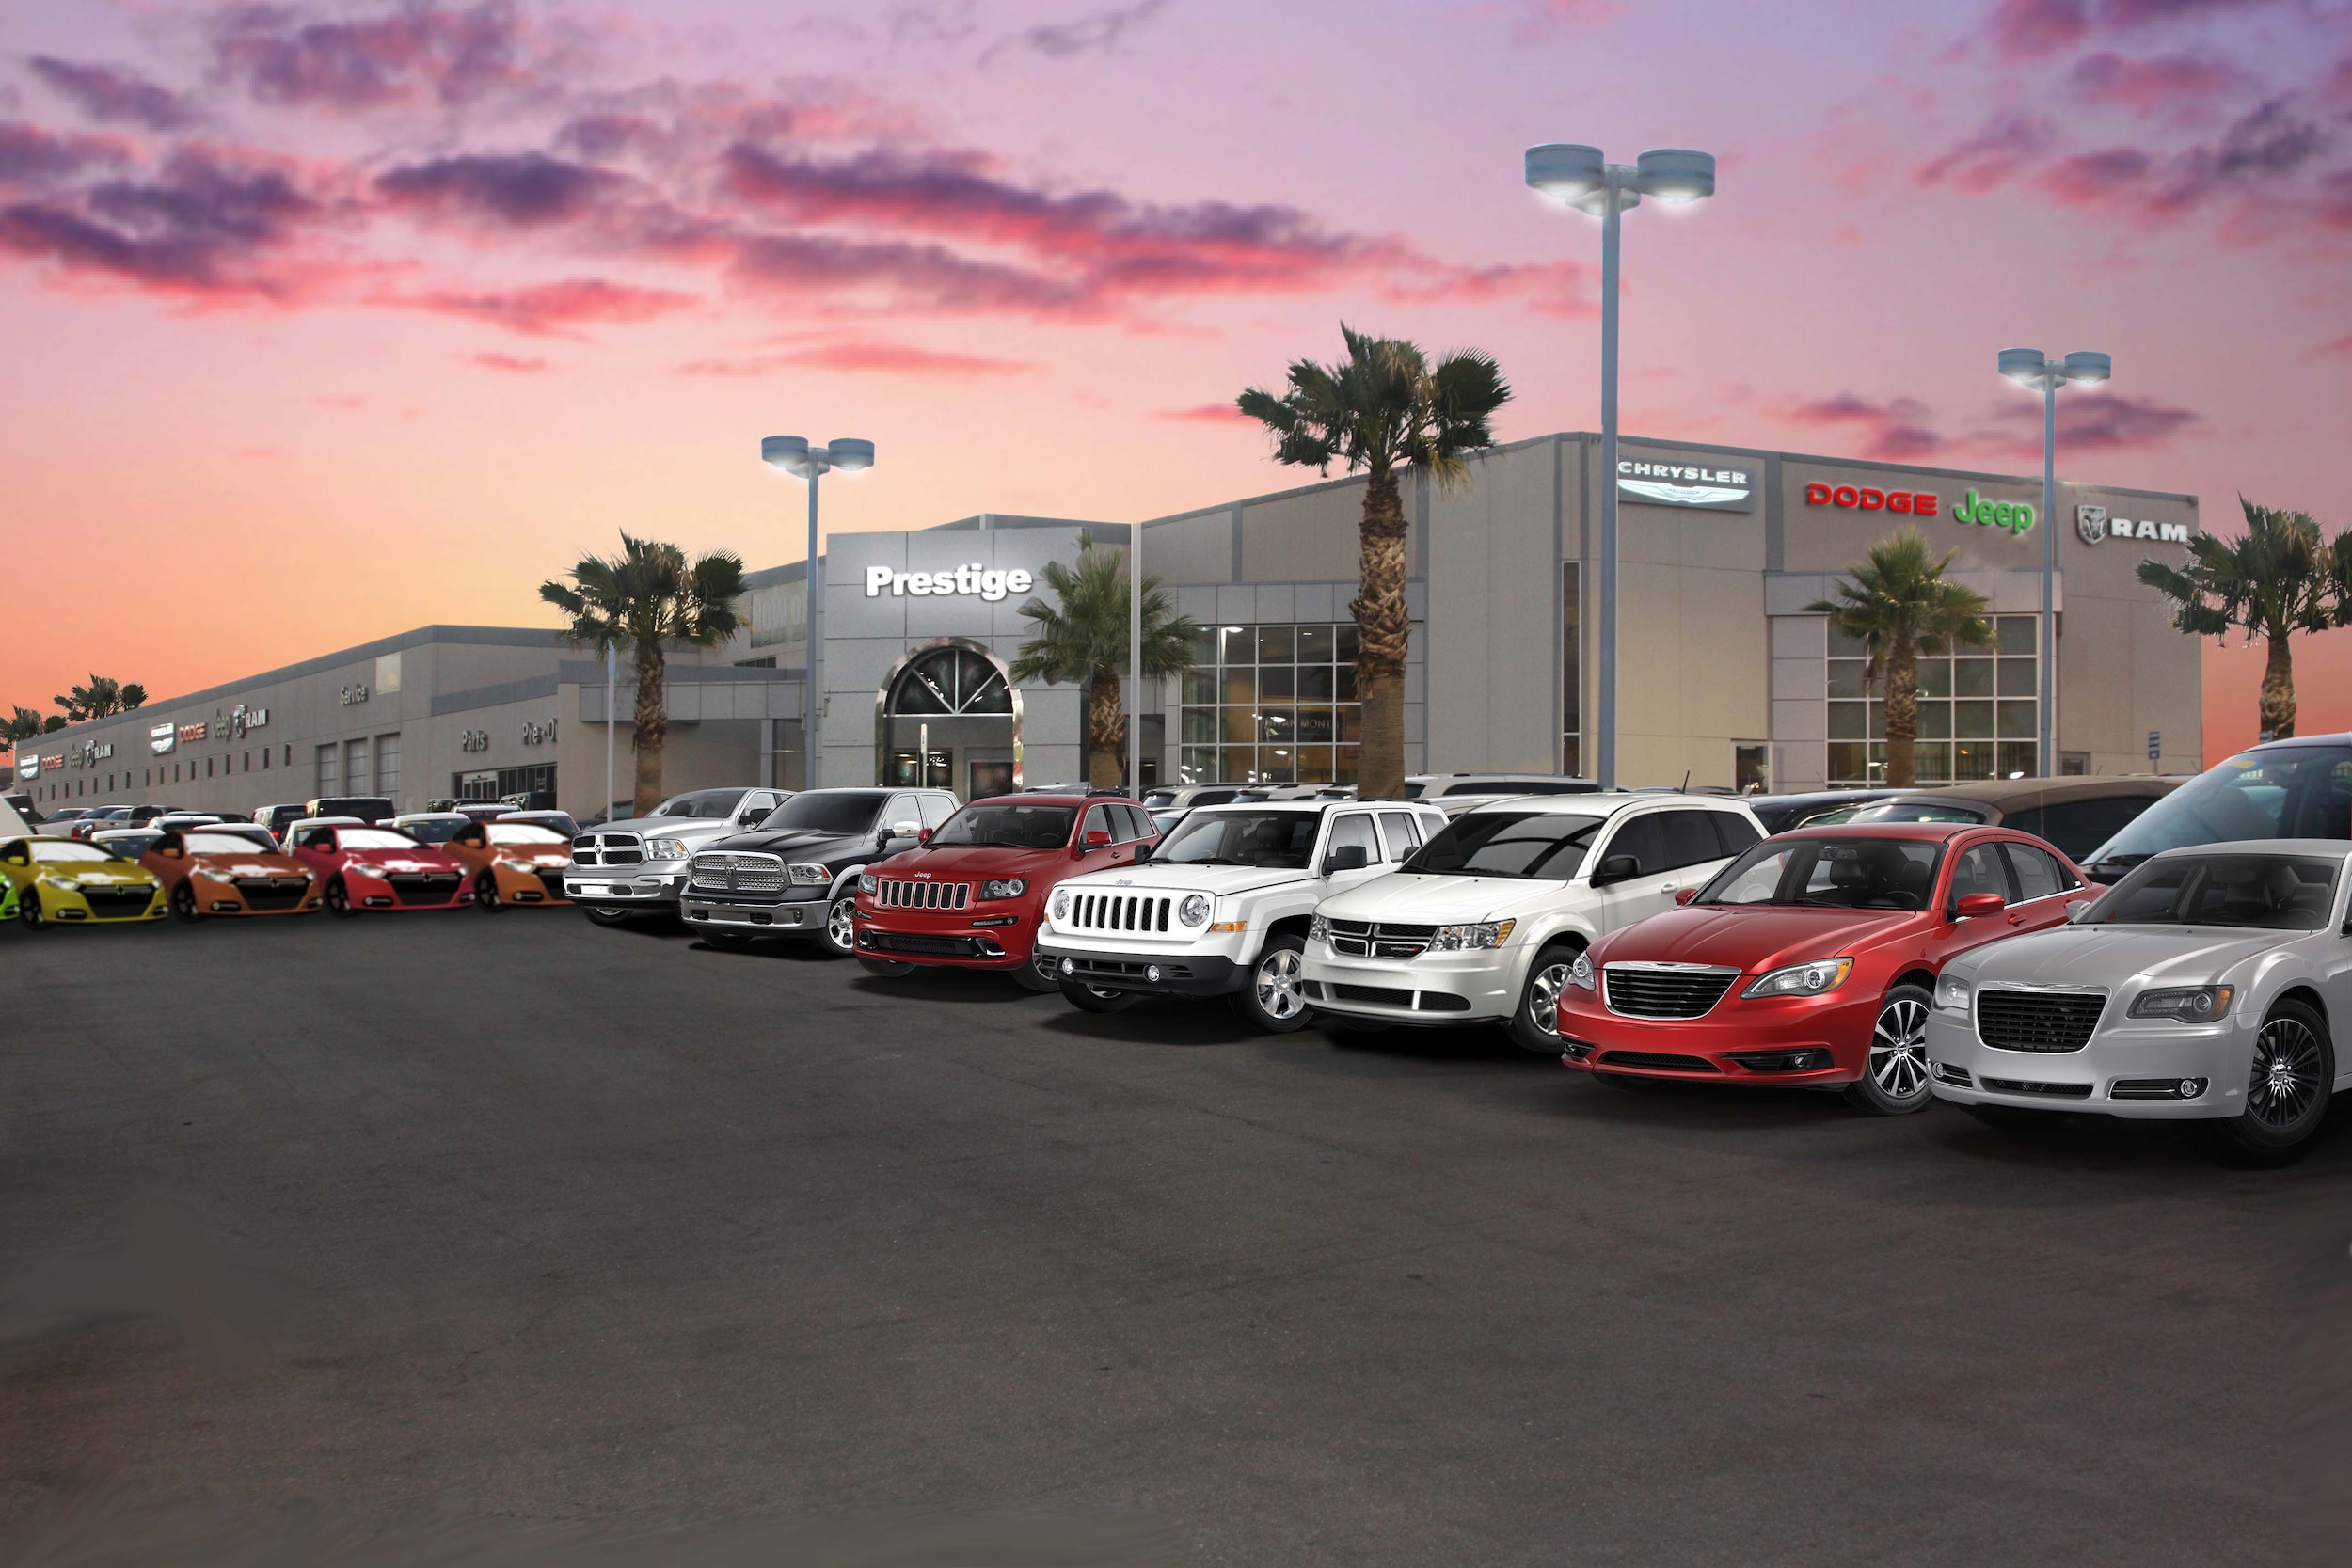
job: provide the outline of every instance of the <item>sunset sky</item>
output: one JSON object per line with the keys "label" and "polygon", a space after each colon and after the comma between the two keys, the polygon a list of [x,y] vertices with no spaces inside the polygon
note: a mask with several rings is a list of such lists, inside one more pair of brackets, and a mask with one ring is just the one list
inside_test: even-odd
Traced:
{"label": "sunset sky", "polygon": [[[1706,149],[1722,159],[1715,200],[1627,219],[1624,423],[1629,432],[2015,470],[2039,468],[2039,404],[1993,373],[2000,346],[2111,352],[2112,390],[2063,398],[2063,475],[2201,495],[2208,526],[2233,527],[2238,493],[2352,526],[2344,426],[2352,357],[2352,7],[2342,0],[1347,0],[789,5],[774,0],[380,0],[175,5],[163,0],[0,0],[0,449],[12,569],[0,704],[41,705],[93,669],[169,694],[429,622],[552,625],[535,585],[626,528],[769,565],[797,558],[801,491],[756,462],[762,434],[873,438],[879,465],[826,493],[831,530],[918,528],[984,510],[1128,520],[1296,483],[1229,411],[1235,391],[1338,348],[1337,323],[1497,354],[1518,394],[1499,421],[1504,439],[1597,424],[1597,227],[1524,189],[1521,150],[1545,139]],[[2300,644],[2303,730],[2352,729],[2352,632]],[[2208,653],[2206,758],[2251,740],[2260,656]]]}

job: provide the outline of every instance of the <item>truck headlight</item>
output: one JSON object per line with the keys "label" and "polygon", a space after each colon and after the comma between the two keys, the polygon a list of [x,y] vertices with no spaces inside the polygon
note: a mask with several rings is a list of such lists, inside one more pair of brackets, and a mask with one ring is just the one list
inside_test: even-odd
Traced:
{"label": "truck headlight", "polygon": [[644,852],[650,860],[673,860],[685,858],[689,853],[689,847],[684,840],[674,838],[657,838],[644,841]]}
{"label": "truck headlight", "polygon": [[1184,926],[1197,927],[1206,924],[1212,911],[1211,900],[1204,895],[1197,894],[1184,897],[1178,906],[1177,914],[1179,922]]}
{"label": "truck headlight", "polygon": [[1807,996],[1822,994],[1835,990],[1844,982],[1853,969],[1853,958],[1838,958],[1786,967],[1768,973],[1749,984],[1742,992],[1743,997]]}
{"label": "truck headlight", "polygon": [[1588,952],[1579,951],[1569,968],[1567,978],[1571,985],[1588,991],[1597,990],[1597,974],[1595,967]]}
{"label": "truck headlight", "polygon": [[1330,926],[1326,917],[1318,913],[1311,917],[1308,940],[1311,943],[1322,943],[1327,945],[1330,940]]}
{"label": "truck headlight", "polygon": [[832,881],[834,873],[827,865],[816,863],[791,863],[788,867],[788,879],[793,885],[823,885]]}
{"label": "truck headlight", "polygon": [[2185,1022],[2200,1023],[2215,1022],[2225,1016],[2233,999],[2235,987],[2227,985],[2212,985],[2195,988],[2145,990],[2134,1000],[2128,1014],[2134,1018],[2165,1018]]}
{"label": "truck headlight", "polygon": [[1935,1005],[1939,1009],[1963,1013],[1968,1011],[1971,1004],[1972,989],[1970,983],[1964,979],[1947,974],[1939,977],[1935,990]]}
{"label": "truck headlight", "polygon": [[1428,950],[1439,952],[1500,948],[1507,939],[1516,924],[1515,919],[1496,922],[1442,925],[1437,927]]}
{"label": "truck headlight", "polygon": [[1050,911],[1053,918],[1058,921],[1067,917],[1070,905],[1069,895],[1066,892],[1057,890],[1053,896],[1050,906]]}
{"label": "truck headlight", "polygon": [[1029,884],[1025,879],[985,879],[981,885],[981,898],[986,899],[1006,899],[1019,897],[1025,894]]}

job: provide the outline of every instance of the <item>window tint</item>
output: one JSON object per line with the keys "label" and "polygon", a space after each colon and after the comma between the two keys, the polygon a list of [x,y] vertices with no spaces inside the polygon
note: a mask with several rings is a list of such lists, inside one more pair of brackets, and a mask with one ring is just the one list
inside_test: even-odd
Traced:
{"label": "window tint", "polygon": [[2122,797],[2098,800],[2077,800],[2006,813],[2001,825],[2041,837],[2073,859],[2081,860],[2132,822],[2157,800],[2147,797]]}
{"label": "window tint", "polygon": [[1483,809],[1454,820],[1429,839],[1404,869],[1425,874],[1565,880],[1577,875],[1604,821],[1597,816]]}
{"label": "window tint", "polygon": [[1664,869],[1674,870],[1724,859],[1724,850],[1711,819],[1716,814],[1701,810],[1676,810],[1661,814],[1665,860]]}
{"label": "window tint", "polygon": [[2209,855],[2153,861],[2137,868],[2099,899],[2084,918],[2086,924],[2168,924],[2315,930],[2328,923],[2339,864],[2333,860],[2296,860],[2266,855]]}
{"label": "window tint", "polygon": [[2158,800],[2091,854],[2106,860],[2147,856],[2166,849],[2234,840],[2277,837],[2352,838],[2352,752],[2330,746],[2297,746],[2235,756]]}
{"label": "window tint", "polygon": [[917,798],[912,795],[900,794],[890,797],[878,827],[895,829],[898,824],[911,822],[920,826],[922,821]]}
{"label": "window tint", "polygon": [[1363,813],[1347,813],[1335,816],[1329,840],[1325,851],[1326,857],[1343,847],[1359,847],[1364,849],[1368,863],[1378,863],[1383,857],[1375,837],[1373,816]]}
{"label": "window tint", "polygon": [[1109,834],[1112,842],[1117,842],[1120,835],[1110,815],[1108,804],[1098,804],[1089,808],[1084,819],[1083,833],[1090,834],[1098,832]]}
{"label": "window tint", "polygon": [[1264,868],[1305,869],[1320,824],[1316,814],[1302,811],[1261,812],[1231,809],[1189,816],[1153,857],[1154,863],[1236,865]]}
{"label": "window tint", "polygon": [[1667,869],[1665,838],[1659,813],[1633,818],[1622,824],[1602,852],[1603,860],[1629,854],[1638,863],[1637,875],[1654,875]]}
{"label": "window tint", "polygon": [[1042,850],[1059,849],[1067,844],[1077,815],[1075,807],[1055,804],[1007,804],[977,803],[957,814],[933,837],[934,846],[993,846]]}
{"label": "window tint", "polygon": [[1911,841],[1843,838],[1804,838],[1757,843],[1720,874],[1698,895],[1698,902],[1712,904],[1776,904],[1866,909],[1920,910],[1926,906],[1941,846]]}
{"label": "window tint", "polygon": [[748,792],[742,789],[713,789],[691,792],[675,797],[658,806],[654,815],[662,816],[723,820],[731,815]]}
{"label": "window tint", "polygon": [[2037,847],[2013,843],[2002,846],[2016,881],[2020,902],[2055,895],[2075,885],[2074,879],[2062,867],[2055,857]]}
{"label": "window tint", "polygon": [[1747,818],[1725,812],[1708,813],[1721,838],[1724,855],[1736,856],[1743,853],[1764,836]]}
{"label": "window tint", "polygon": [[802,830],[841,835],[871,833],[884,796],[881,791],[847,790],[836,792],[809,792],[793,796],[767,816],[760,825],[766,831]]}
{"label": "window tint", "polygon": [[1858,808],[1849,819],[1857,823],[1878,821],[1976,824],[1989,821],[1991,814],[1989,809],[1957,802],[1896,799]]}
{"label": "window tint", "polygon": [[1989,893],[2001,896],[2005,903],[2010,901],[2010,890],[1994,846],[1981,845],[1963,852],[1955,867],[1950,897],[1955,905],[1960,898],[1973,895]]}
{"label": "window tint", "polygon": [[400,825],[424,844],[437,845],[448,842],[470,824],[470,819],[455,816],[420,820]]}
{"label": "window tint", "polygon": [[925,827],[936,829],[946,822],[957,811],[956,803],[949,796],[925,795],[919,799],[920,819]]}
{"label": "window tint", "polygon": [[1412,814],[1405,812],[1384,812],[1379,815],[1380,828],[1388,847],[1387,860],[1402,863],[1422,842],[1417,821]]}

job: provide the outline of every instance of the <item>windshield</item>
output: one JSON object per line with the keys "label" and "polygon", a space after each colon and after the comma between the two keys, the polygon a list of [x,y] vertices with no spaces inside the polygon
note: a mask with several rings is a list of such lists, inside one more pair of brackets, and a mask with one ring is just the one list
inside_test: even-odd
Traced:
{"label": "windshield", "polygon": [[119,858],[105,848],[81,842],[53,842],[34,841],[31,846],[35,863],[46,864],[77,862],[106,862]]}
{"label": "windshield", "polygon": [[796,795],[766,816],[759,826],[765,831],[804,831],[841,835],[852,835],[872,832],[886,796],[882,791],[851,790],[836,792],[812,792]]}
{"label": "windshield", "polygon": [[563,846],[568,842],[564,837],[549,829],[530,824],[509,823],[492,823],[485,830],[489,843],[496,846]]}
{"label": "windshield", "polygon": [[681,794],[660,803],[652,815],[659,816],[723,820],[732,814],[747,793],[748,789],[710,789]]}
{"label": "windshield", "polygon": [[1857,807],[1844,819],[1857,823],[1875,822],[1906,822],[1976,824],[1990,820],[1990,809],[1952,801],[1897,799]]}
{"label": "windshield", "polygon": [[1303,811],[1220,811],[1214,814],[1197,814],[1187,819],[1170,840],[1153,852],[1152,863],[1302,870],[1308,866],[1322,814]]}
{"label": "windshield", "polygon": [[188,832],[183,839],[184,847],[190,854],[246,854],[275,852],[276,845],[267,842],[259,834],[214,831]]}
{"label": "windshield", "polygon": [[1576,875],[1604,819],[1591,816],[1481,810],[1454,819],[1406,862],[1402,869],[1408,872],[1537,879],[1565,880]]}
{"label": "windshield", "polygon": [[405,832],[387,829],[353,827],[337,830],[339,848],[345,850],[364,850],[411,848],[419,847],[417,842]]}
{"label": "windshield", "polygon": [[1763,841],[1750,848],[1700,892],[1694,902],[1717,905],[1767,905],[1917,911],[1927,907],[1943,845],[1909,840],[1838,837]]}
{"label": "windshield", "polygon": [[142,855],[159,842],[162,834],[156,832],[124,832],[118,834],[105,836],[99,842],[111,852],[126,859],[135,859]]}
{"label": "windshield", "polygon": [[2220,854],[2168,857],[2142,864],[2102,896],[2082,917],[2082,924],[2208,926],[2264,929],[2313,930],[2326,927],[2331,912],[2340,861],[2259,854]]}
{"label": "windshield", "polygon": [[397,825],[425,845],[437,845],[446,843],[457,833],[471,825],[471,819],[462,816],[407,821]]}
{"label": "windshield", "polygon": [[977,804],[964,808],[937,831],[930,842],[934,846],[994,846],[1041,850],[1057,849],[1068,844],[1078,808],[1067,805],[1013,804]]}
{"label": "windshield", "polygon": [[2133,863],[2165,850],[2221,842],[2270,838],[2352,838],[2352,751],[2342,747],[2312,746],[2246,753],[2228,760],[2155,802],[2086,859],[2090,862]]}

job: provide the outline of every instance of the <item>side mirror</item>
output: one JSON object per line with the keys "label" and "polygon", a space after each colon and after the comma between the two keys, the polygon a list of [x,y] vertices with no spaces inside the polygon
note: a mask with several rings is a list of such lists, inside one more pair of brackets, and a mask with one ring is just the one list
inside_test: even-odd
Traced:
{"label": "side mirror", "polygon": [[1361,845],[1349,845],[1334,848],[1327,855],[1322,867],[1324,874],[1328,875],[1340,872],[1364,869],[1370,863],[1369,850]]}
{"label": "side mirror", "polygon": [[1595,885],[1603,885],[1627,879],[1641,874],[1641,867],[1637,857],[1629,854],[1620,854],[1604,857],[1591,879]]}
{"label": "side mirror", "polygon": [[901,821],[891,824],[889,837],[893,839],[920,841],[926,834],[919,821]]}
{"label": "side mirror", "polygon": [[1687,905],[1693,901],[1697,895],[1699,889],[1694,887],[1681,889],[1676,894],[1675,901],[1677,906]]}
{"label": "side mirror", "polygon": [[2008,906],[1998,894],[1978,893],[1963,895],[1958,901],[1955,913],[1957,919],[1968,919],[2001,915]]}
{"label": "side mirror", "polygon": [[933,830],[927,828],[921,828],[916,835],[918,844],[928,844],[933,836]]}
{"label": "side mirror", "polygon": [[1152,858],[1156,841],[1146,840],[1136,843],[1134,853],[1134,863],[1139,865],[1145,863]]}
{"label": "side mirror", "polygon": [[1107,830],[1102,829],[1088,830],[1083,836],[1083,846],[1087,850],[1108,846],[1112,841],[1112,835]]}
{"label": "side mirror", "polygon": [[2066,919],[2068,923],[2079,923],[2092,906],[2092,901],[2085,900],[2078,900],[2066,905]]}

